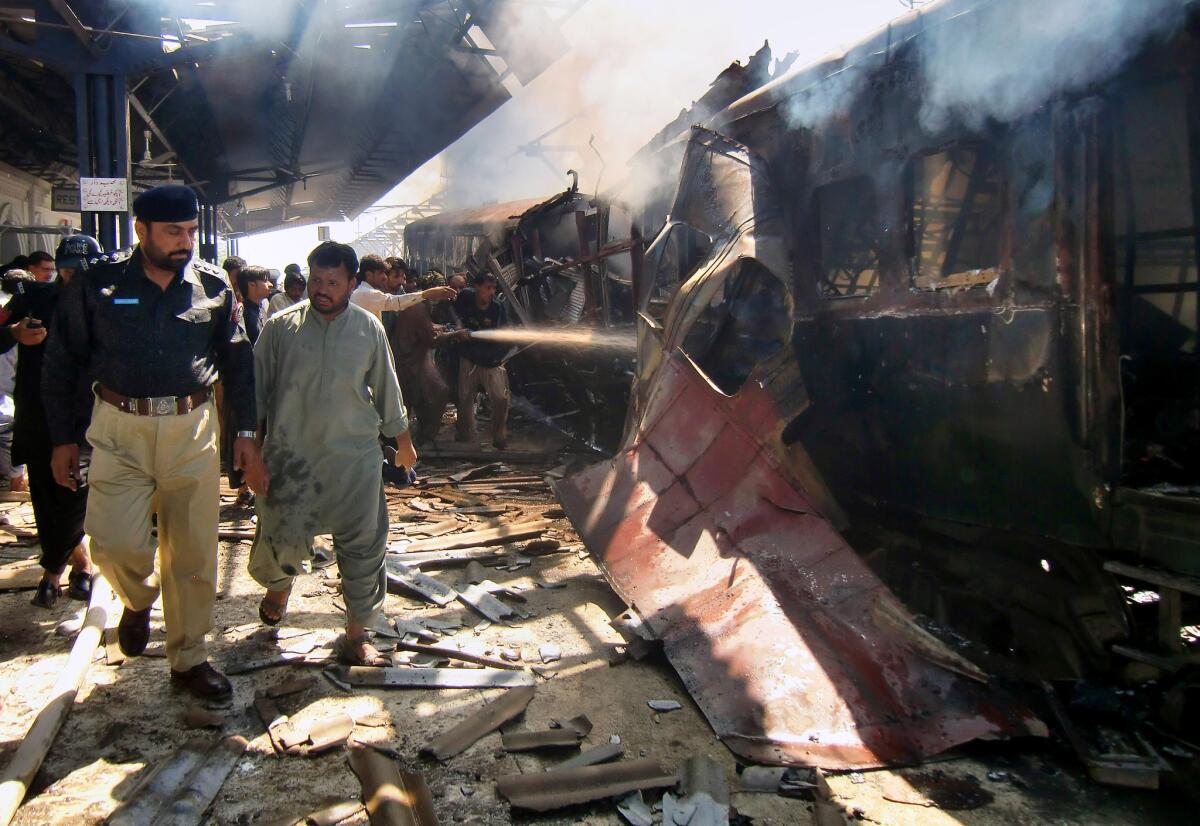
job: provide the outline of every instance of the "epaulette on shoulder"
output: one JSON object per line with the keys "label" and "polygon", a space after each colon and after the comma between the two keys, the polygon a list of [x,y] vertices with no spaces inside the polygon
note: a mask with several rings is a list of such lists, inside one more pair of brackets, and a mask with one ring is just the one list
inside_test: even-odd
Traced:
{"label": "epaulette on shoulder", "polygon": [[222,268],[201,259],[193,259],[192,264],[193,270],[199,273],[219,278],[223,280],[227,280],[227,274]]}
{"label": "epaulette on shoulder", "polygon": [[126,247],[88,259],[88,266],[92,267],[110,264],[118,264],[127,262],[132,256],[135,249],[134,247]]}

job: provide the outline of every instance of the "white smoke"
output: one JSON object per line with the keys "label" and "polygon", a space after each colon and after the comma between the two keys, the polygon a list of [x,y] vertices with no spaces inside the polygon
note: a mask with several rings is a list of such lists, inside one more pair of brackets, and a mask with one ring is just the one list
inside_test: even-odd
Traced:
{"label": "white smoke", "polygon": [[993,0],[979,3],[963,13],[929,28],[920,39],[923,86],[921,117],[923,127],[934,132],[953,119],[975,127],[989,118],[1005,122],[1027,115],[1056,94],[1078,91],[1118,71],[1148,40],[1163,37],[1180,28],[1188,0]]}
{"label": "white smoke", "polygon": [[[600,188],[607,189],[630,176],[626,163],[639,148],[707,91],[710,83],[734,60],[744,62],[768,40],[777,59],[796,51],[802,64],[881,25],[903,10],[896,0],[856,0],[833,4],[820,0],[743,0],[732,13],[727,4],[692,0],[590,0],[562,28],[572,48],[535,81],[515,91],[514,98],[443,154],[452,205],[461,206],[547,195],[566,187],[568,167],[579,171],[582,190],[594,191],[604,169]],[[652,182],[629,180],[626,192],[646,191]],[[535,144],[533,139],[568,119],[566,125]],[[671,182],[678,169],[663,171]]]}

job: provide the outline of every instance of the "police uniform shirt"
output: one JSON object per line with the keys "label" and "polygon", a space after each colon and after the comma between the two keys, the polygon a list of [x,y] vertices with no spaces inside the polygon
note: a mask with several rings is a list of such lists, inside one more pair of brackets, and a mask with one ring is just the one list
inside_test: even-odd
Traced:
{"label": "police uniform shirt", "polygon": [[128,261],[92,267],[74,278],[64,287],[55,323],[48,340],[43,377],[43,392],[51,438],[55,445],[72,442],[71,399],[79,371],[90,372],[95,381],[114,392],[133,398],[187,396],[223,380],[236,430],[254,430],[256,425],[252,351],[234,295],[218,269],[203,262],[190,261],[163,290],[145,275],[139,250]]}

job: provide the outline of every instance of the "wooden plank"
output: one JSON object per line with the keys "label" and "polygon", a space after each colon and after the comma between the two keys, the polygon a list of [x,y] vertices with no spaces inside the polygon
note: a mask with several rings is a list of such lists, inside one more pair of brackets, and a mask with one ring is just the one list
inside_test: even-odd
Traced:
{"label": "wooden plank", "polygon": [[543,520],[517,523],[501,527],[478,531],[466,532],[445,537],[437,537],[413,542],[405,547],[405,552],[411,552],[458,549],[476,546],[484,546],[537,536],[553,526],[554,520]]}
{"label": "wooden plank", "polygon": [[412,553],[388,551],[396,554],[398,559],[410,567],[417,568],[453,567],[467,564],[471,561],[501,557],[508,553],[509,546],[490,546],[486,547],[456,549],[449,551],[435,551]]}
{"label": "wooden plank", "polygon": [[31,590],[36,589],[41,580],[43,570],[35,559],[27,559],[6,564],[0,566],[0,591],[8,591]]}
{"label": "wooden plank", "polygon": [[428,494],[436,497],[452,504],[464,507],[487,507],[488,503],[474,495],[446,488],[432,488],[425,491]]}
{"label": "wooden plank", "polygon": [[0,775],[0,826],[7,826],[23,801],[30,784],[42,763],[73,704],[92,662],[110,612],[115,608],[112,587],[98,574],[93,581],[91,596],[84,624],[76,638],[69,657],[48,696],[47,700],[30,725],[8,764]]}
{"label": "wooden plank", "polygon": [[1193,577],[1153,568],[1127,564],[1111,560],[1104,563],[1104,570],[1114,574],[1200,597],[1200,578]]}

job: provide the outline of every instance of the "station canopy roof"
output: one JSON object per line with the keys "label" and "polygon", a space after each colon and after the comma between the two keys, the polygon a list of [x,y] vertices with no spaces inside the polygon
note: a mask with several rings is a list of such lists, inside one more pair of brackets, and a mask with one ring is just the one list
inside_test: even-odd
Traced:
{"label": "station canopy roof", "polygon": [[130,91],[130,141],[134,187],[149,186],[171,178],[195,185],[203,201],[218,205],[223,234],[240,234],[356,215],[508,100],[508,78],[528,84],[569,48],[555,20],[579,5],[575,0],[532,3],[516,0],[135,0],[0,0],[0,160],[54,183],[68,186],[77,180],[75,89],[85,74],[123,75]]}

